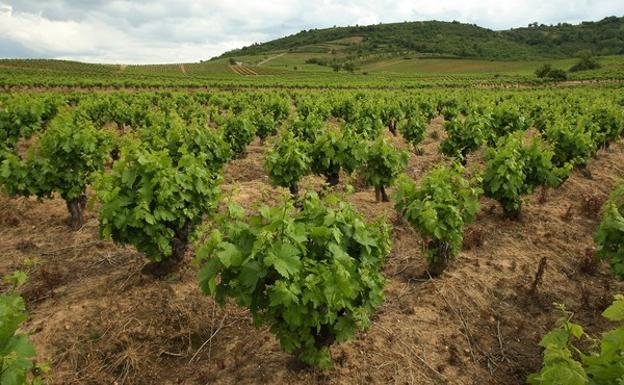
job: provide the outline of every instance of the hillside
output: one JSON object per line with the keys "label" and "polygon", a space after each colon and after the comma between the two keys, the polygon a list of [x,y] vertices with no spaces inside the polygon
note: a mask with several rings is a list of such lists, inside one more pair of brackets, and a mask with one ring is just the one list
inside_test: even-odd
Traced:
{"label": "hillside", "polygon": [[584,22],[578,25],[573,25],[564,23],[550,26],[534,23],[527,27],[501,31],[495,31],[470,24],[434,21],[411,22],[305,30],[293,35],[260,44],[256,44],[224,53],[219,58],[287,52],[301,52],[348,56],[352,59],[391,54],[412,54],[474,58],[516,60],[562,58],[573,57],[578,51],[589,49],[600,55],[615,55],[624,54],[624,17],[609,17],[597,22]]}

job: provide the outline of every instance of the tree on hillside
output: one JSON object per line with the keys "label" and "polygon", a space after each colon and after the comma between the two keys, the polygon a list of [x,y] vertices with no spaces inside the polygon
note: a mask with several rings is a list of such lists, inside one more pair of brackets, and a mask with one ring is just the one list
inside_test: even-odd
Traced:
{"label": "tree on hillside", "polygon": [[561,81],[567,79],[567,74],[564,70],[560,69],[553,68],[551,64],[545,64],[537,68],[534,74],[539,78],[548,78],[555,81]]}
{"label": "tree on hillside", "polygon": [[536,69],[535,71],[535,75],[539,78],[546,78],[552,69],[552,65],[550,64],[544,64]]}
{"label": "tree on hillside", "polygon": [[581,50],[577,55],[579,61],[575,65],[570,68],[570,71],[573,72],[589,70],[597,69],[601,67],[600,63],[597,60],[594,56],[592,50]]}

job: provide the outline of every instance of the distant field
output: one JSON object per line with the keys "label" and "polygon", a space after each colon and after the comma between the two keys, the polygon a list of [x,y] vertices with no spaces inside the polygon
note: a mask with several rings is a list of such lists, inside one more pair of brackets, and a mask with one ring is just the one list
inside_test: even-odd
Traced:
{"label": "distant field", "polygon": [[312,58],[316,58],[326,56],[324,55],[320,55],[316,53],[306,52],[304,53],[287,53],[284,55],[276,58],[266,63],[264,66],[271,67],[294,68],[292,67],[296,66],[301,69],[316,71],[327,71],[332,69],[327,67],[323,67],[315,64],[306,64],[306,61]]}
{"label": "distant field", "polygon": [[112,73],[120,70],[120,65],[101,64],[83,63],[74,61],[39,59],[0,59],[0,68],[38,69],[43,69],[53,71],[71,71],[79,73],[87,72],[102,73]]}
{"label": "distant field", "polygon": [[[407,73],[421,72],[434,74],[451,73],[457,74],[466,73],[512,73],[526,75],[530,75],[540,66],[549,62],[553,67],[568,70],[576,61],[576,59],[565,59],[546,61],[497,61],[462,59],[438,59],[428,58],[424,59],[418,58],[402,58],[376,62],[362,67],[362,70],[373,72],[384,72]],[[603,57],[600,60],[604,68],[620,69],[624,69],[624,57]]]}
{"label": "distant field", "polygon": [[[458,59],[422,59],[415,58],[411,59],[399,59],[377,62],[361,68],[371,72],[375,71],[405,73],[415,72],[434,73],[491,73],[502,72],[529,73],[534,71],[542,62],[509,62],[478,60]],[[564,60],[553,62],[553,65],[558,68],[566,68],[572,65],[573,60]]]}
{"label": "distant field", "polygon": [[353,37],[349,37],[335,40],[328,42],[331,43],[340,44],[344,45],[355,44],[363,43],[362,42],[364,38],[361,36],[351,36]]}
{"label": "distant field", "polygon": [[184,64],[188,74],[209,74],[220,73],[229,71],[229,69],[226,61],[218,61],[214,62],[190,63]]}
{"label": "distant field", "polygon": [[[196,63],[143,65],[105,64],[94,64],[57,60],[0,60],[0,86],[45,86],[184,87],[250,86],[255,87],[372,87],[376,88],[399,87],[453,86],[460,87],[472,84],[487,86],[518,83],[541,84],[545,83],[534,75],[535,69],[546,63],[567,71],[577,59],[564,59],[545,61],[501,61],[405,56],[371,56],[362,63],[357,64],[353,73],[342,70],[335,72],[331,67],[305,63],[312,58],[344,58],[346,53],[338,51],[335,55],[328,53],[320,55],[313,52],[279,52],[233,58],[238,62],[242,62],[242,69],[231,65],[229,57]],[[599,57],[602,68],[597,70],[569,73],[569,80],[624,80],[624,56]]]}
{"label": "distant field", "polygon": [[[368,63],[356,66],[356,72],[381,73],[414,74],[490,74],[501,73],[519,75],[532,75],[539,66],[548,63],[557,68],[567,70],[575,63],[577,59],[564,59],[532,61],[501,61],[474,59],[440,58],[427,58],[411,56],[401,57],[374,58]],[[318,58],[330,60],[334,57],[341,58],[345,56],[339,52],[335,55],[310,52],[283,52],[263,55],[236,57],[242,62],[254,65],[269,60],[260,66],[294,70],[295,66],[298,70],[327,72],[332,71],[330,67],[314,64],[306,64],[307,59]],[[624,70],[624,56],[607,56],[599,59],[603,66],[603,70]]]}

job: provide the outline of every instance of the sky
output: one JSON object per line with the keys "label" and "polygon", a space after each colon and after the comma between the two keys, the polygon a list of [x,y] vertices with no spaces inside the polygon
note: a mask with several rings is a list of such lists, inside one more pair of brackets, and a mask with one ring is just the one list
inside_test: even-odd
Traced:
{"label": "sky", "polygon": [[348,0],[287,1],[283,0],[260,1],[248,0],[225,1],[221,0],[150,0],[146,1],[104,0],[0,0],[0,57],[55,58],[101,63],[141,64],[148,63],[195,62],[217,56],[228,50],[289,35],[305,29],[409,21],[436,20],[465,22],[496,30],[525,26],[533,22],[548,24],[596,21],[608,16],[624,16],[624,0],[527,0],[523,1],[491,0],[370,0],[366,1]]}

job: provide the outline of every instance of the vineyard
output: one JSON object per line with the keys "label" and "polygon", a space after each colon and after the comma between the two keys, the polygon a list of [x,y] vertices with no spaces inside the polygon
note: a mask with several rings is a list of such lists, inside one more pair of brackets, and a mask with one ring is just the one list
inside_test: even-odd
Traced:
{"label": "vineyard", "polygon": [[[575,59],[559,59],[548,61],[508,61],[474,60],[453,58],[383,57],[377,61],[365,64],[351,72],[336,72],[327,67],[305,63],[310,55],[294,52],[276,58],[263,65],[258,65],[264,56],[242,56],[243,65],[230,65],[228,59],[218,59],[196,63],[124,66],[91,64],[56,60],[36,60],[0,59],[0,88],[8,92],[56,89],[60,91],[82,89],[109,90],[143,90],[196,91],[250,89],[355,89],[394,90],[413,89],[417,90],[435,87],[461,89],[468,86],[486,89],[497,88],[528,88],[553,84],[551,79],[536,78],[534,71],[541,65],[548,63],[559,69],[569,69],[574,63]],[[554,84],[560,86],[598,83],[619,86],[624,80],[624,56],[600,57],[601,68],[569,73],[567,80]]]}
{"label": "vineyard", "polygon": [[[274,71],[235,65],[211,79],[220,85],[210,90],[193,66],[153,69],[159,75],[147,75],[136,67],[71,67],[83,75],[70,78],[59,70],[32,65],[0,72],[0,81],[7,91],[0,96],[0,274],[5,277],[0,298],[0,373],[1,384],[387,384],[616,384],[624,375],[621,356],[624,313],[623,285],[624,263],[624,91],[611,76],[608,84],[551,87],[538,80],[509,91],[510,80],[462,76],[419,83],[400,79],[389,90],[383,76],[332,75],[322,85],[304,77],[273,80]],[[252,85],[226,77],[243,75],[261,83]],[[172,90],[152,90],[158,82],[171,86]],[[84,92],[82,87],[111,88]],[[46,87],[71,87],[64,91]]]}

